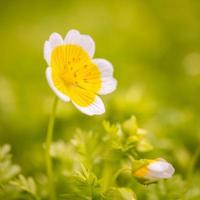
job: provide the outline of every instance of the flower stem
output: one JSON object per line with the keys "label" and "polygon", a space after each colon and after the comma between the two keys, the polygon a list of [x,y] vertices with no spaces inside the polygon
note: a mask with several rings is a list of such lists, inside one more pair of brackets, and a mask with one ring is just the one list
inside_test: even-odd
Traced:
{"label": "flower stem", "polygon": [[49,120],[47,132],[46,143],[46,162],[46,167],[48,179],[48,181],[49,187],[48,185],[49,192],[49,196],[50,200],[55,200],[56,198],[55,190],[54,185],[53,177],[52,162],[51,158],[50,151],[53,135],[54,123],[56,110],[58,102],[58,98],[56,97],[55,97],[52,108],[51,114]]}

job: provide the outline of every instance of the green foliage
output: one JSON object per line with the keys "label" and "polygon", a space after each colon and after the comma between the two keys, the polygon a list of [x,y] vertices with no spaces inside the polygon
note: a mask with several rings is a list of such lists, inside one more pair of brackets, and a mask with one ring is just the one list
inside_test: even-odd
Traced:
{"label": "green foliage", "polygon": [[122,158],[128,157],[130,156],[133,158],[137,158],[139,153],[143,153],[146,152],[151,151],[153,147],[145,136],[147,134],[146,130],[144,130],[140,128],[138,128],[137,122],[135,116],[132,116],[130,119],[121,124],[111,125],[108,121],[104,121],[103,124],[105,129],[108,134],[105,138],[107,139],[112,146],[112,150],[117,152],[115,153],[120,154],[121,154]]}
{"label": "green foliage", "polygon": [[114,199],[119,200],[134,200],[136,199],[135,196],[134,192],[131,189],[127,188],[112,188],[107,192],[106,196],[106,200],[110,200]]}
{"label": "green foliage", "polygon": [[11,148],[10,146],[6,144],[0,148],[0,199],[11,200],[18,199],[22,200],[23,199],[27,200],[30,199],[38,199],[36,192],[36,185],[32,177],[26,178],[20,174],[20,168],[19,166],[12,163],[11,156],[10,152]]}
{"label": "green foliage", "polygon": [[[134,180],[132,172],[146,163],[146,160],[140,158],[140,153],[148,152],[152,150],[152,146],[147,136],[147,131],[138,127],[135,117],[133,116],[129,119],[122,123],[111,124],[109,121],[103,121],[103,128],[100,132],[88,131],[83,131],[79,128],[73,135],[68,143],[60,140],[54,143],[51,148],[51,154],[56,162],[57,163],[55,171],[61,173],[57,173],[58,179],[62,179],[64,187],[60,191],[60,197],[66,199],[78,199],[110,200],[113,199],[119,200],[136,199],[134,190],[131,186]],[[138,148],[144,139],[148,145],[148,147],[142,149]]]}
{"label": "green foliage", "polygon": [[[148,200],[161,200],[159,199],[165,200],[169,200],[167,199],[174,200],[198,200],[200,196],[200,189],[198,186],[199,176],[200,178],[199,174],[196,174],[195,178],[190,182],[190,181],[183,180],[180,176],[177,175],[175,176],[171,179],[165,181],[161,181],[157,184],[153,184],[148,186],[150,188],[144,190],[143,193],[145,197],[142,197]],[[198,182],[197,180],[198,178]]]}
{"label": "green foliage", "polygon": [[36,193],[36,185],[34,180],[31,177],[25,178],[23,175],[19,175],[18,179],[14,180],[10,182],[11,184],[12,185],[23,191],[27,192],[31,194],[36,197],[37,196]]}
{"label": "green foliage", "polygon": [[10,149],[11,149],[10,145],[8,145],[6,144],[0,148],[0,184],[4,184],[4,183],[9,181],[15,177],[20,171],[20,167],[17,165],[12,164],[11,159]]}
{"label": "green foliage", "polygon": [[[198,154],[196,153],[188,174],[187,179],[184,180],[181,176],[175,176],[171,179],[145,186],[139,182],[134,178],[132,173],[142,167],[149,163],[148,159],[141,158],[146,154],[152,152],[153,148],[149,138],[150,134],[146,130],[139,128],[135,117],[133,115],[131,118],[121,123],[112,124],[108,121],[103,121],[103,128],[98,131],[85,131],[78,129],[72,136],[68,142],[60,139],[52,144],[51,149],[51,153],[54,163],[54,177],[58,199],[79,200],[137,200],[135,199],[156,200],[162,199],[171,200],[197,200],[200,194],[200,190],[197,186],[200,176],[196,173],[196,179],[192,180],[195,164]],[[8,200],[29,199],[44,200],[48,199],[48,186],[46,180],[46,175],[41,172],[39,176],[37,175],[35,180],[31,177],[27,178],[20,173],[20,167],[11,163],[10,145],[5,145],[0,148],[0,172],[1,170],[0,198]],[[149,145],[138,148],[143,140]]]}
{"label": "green foliage", "polygon": [[71,184],[73,185],[72,190],[70,190],[67,194],[61,195],[66,199],[77,199],[75,200],[81,199],[85,200],[90,199],[99,200],[104,199],[103,195],[101,191],[100,183],[95,174],[91,173],[82,165],[81,166],[81,171],[79,171],[75,172],[73,176],[71,178]]}

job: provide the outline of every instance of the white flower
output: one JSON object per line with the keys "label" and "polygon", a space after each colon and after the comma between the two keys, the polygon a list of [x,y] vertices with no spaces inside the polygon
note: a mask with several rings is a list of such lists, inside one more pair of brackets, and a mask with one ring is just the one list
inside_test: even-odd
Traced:
{"label": "white flower", "polygon": [[157,181],[161,179],[166,179],[171,178],[175,171],[174,167],[169,163],[165,160],[161,158],[157,158],[159,159],[151,160],[147,160],[146,164],[142,166],[138,169],[134,171],[133,175],[137,178],[145,180],[148,182],[153,182]]}
{"label": "white flower", "polygon": [[113,77],[113,68],[112,64],[108,61],[104,59],[98,58],[94,59],[93,57],[95,50],[95,44],[92,38],[88,35],[84,35],[80,34],[77,30],[70,30],[64,39],[57,33],[52,33],[49,38],[49,40],[45,42],[44,47],[44,57],[48,65],[46,72],[46,76],[49,84],[51,88],[59,98],[65,102],[71,101],[80,111],[88,115],[98,115],[104,113],[105,111],[104,105],[101,99],[98,95],[102,95],[110,93],[115,90],[117,85],[117,81]]}

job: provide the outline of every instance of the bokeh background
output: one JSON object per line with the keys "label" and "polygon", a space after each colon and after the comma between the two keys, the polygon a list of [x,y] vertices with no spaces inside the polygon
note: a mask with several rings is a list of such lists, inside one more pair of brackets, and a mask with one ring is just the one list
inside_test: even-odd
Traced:
{"label": "bokeh background", "polygon": [[198,158],[198,150],[200,143],[200,55],[200,0],[165,0],[161,1],[153,0],[131,0],[119,1],[93,0],[89,1],[67,0],[52,1],[42,0],[29,1],[21,0],[4,1],[0,0],[0,144],[8,143],[12,145],[13,160],[21,165],[24,174],[32,174],[45,168],[43,158],[43,143],[45,139],[48,119],[54,95],[47,83],[45,76],[46,64],[43,57],[43,44],[52,32],[58,32],[64,36],[69,29],[78,29],[81,33],[90,34],[96,42],[96,52],[95,57],[104,57],[113,63],[115,71],[115,76],[118,81],[118,89],[113,94],[103,97],[107,110],[104,115],[97,117],[89,117],[82,114],[71,105],[60,102],[57,114],[54,139],[62,138],[67,141],[78,127],[88,130],[100,130],[102,119],[108,119],[114,122],[123,121],[132,115],[136,116],[141,127],[145,128],[152,133],[151,139],[157,150],[153,152],[153,157],[162,156],[170,161],[176,168],[176,172],[184,178],[188,172],[190,162],[196,158],[194,173],[198,173],[200,162]]}

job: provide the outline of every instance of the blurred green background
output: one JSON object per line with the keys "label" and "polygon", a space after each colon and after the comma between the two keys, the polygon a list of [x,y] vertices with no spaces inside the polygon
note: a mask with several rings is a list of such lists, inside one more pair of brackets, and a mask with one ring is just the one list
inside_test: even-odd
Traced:
{"label": "blurred green background", "polygon": [[[118,1],[92,0],[88,1],[64,0],[57,1],[37,0],[33,1],[17,0],[6,1],[0,0],[0,7],[0,144],[11,143],[14,161],[21,165],[24,173],[31,174],[44,168],[42,145],[45,139],[48,119],[54,95],[47,83],[45,76],[46,64],[43,57],[43,44],[52,32],[57,32],[64,36],[69,29],[78,29],[82,33],[91,35],[96,43],[96,50],[95,57],[100,57],[108,59],[114,64],[115,76],[118,81],[118,88],[113,94],[103,97],[106,107],[106,114],[98,117],[89,117],[82,114],[71,105],[60,102],[57,114],[54,139],[63,138],[67,140],[78,127],[96,130],[100,129],[102,119],[108,119],[114,122],[122,121],[134,114],[138,119],[140,126],[149,130],[152,134],[152,140],[157,149],[153,156],[161,156],[169,159],[176,168],[176,172],[185,176],[190,162],[200,144],[200,98],[200,1],[196,0],[132,0]],[[197,160],[196,170],[200,165]]]}

